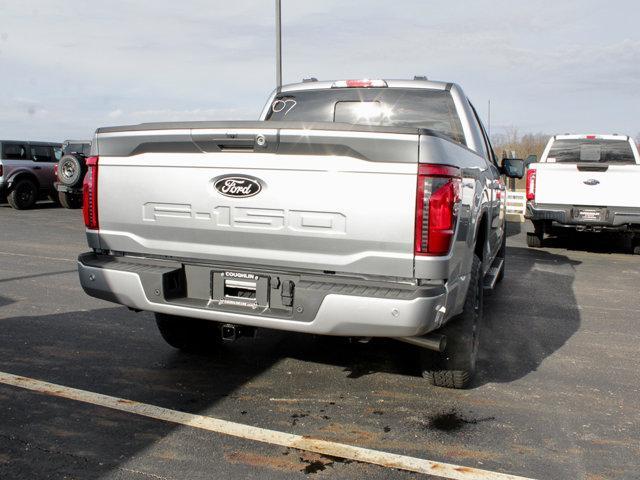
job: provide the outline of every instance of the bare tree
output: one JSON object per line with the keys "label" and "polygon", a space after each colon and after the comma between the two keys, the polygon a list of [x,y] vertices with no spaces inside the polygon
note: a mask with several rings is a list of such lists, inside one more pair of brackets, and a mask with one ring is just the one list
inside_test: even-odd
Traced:
{"label": "bare tree", "polygon": [[528,133],[521,135],[518,128],[514,126],[510,126],[505,128],[503,133],[493,135],[492,142],[496,153],[509,156],[514,152],[517,158],[525,158],[531,155],[536,155],[539,159],[545,147],[550,135],[542,133]]}
{"label": "bare tree", "polygon": [[[513,152],[516,158],[525,159],[531,155],[536,155],[539,160],[549,139],[549,135],[542,133],[527,133],[521,135],[518,128],[514,126],[510,126],[504,129],[503,133],[495,134],[492,137],[492,142],[495,152],[499,155],[511,157]],[[526,184],[523,178],[515,181],[510,180],[509,184],[509,188],[524,189]]]}

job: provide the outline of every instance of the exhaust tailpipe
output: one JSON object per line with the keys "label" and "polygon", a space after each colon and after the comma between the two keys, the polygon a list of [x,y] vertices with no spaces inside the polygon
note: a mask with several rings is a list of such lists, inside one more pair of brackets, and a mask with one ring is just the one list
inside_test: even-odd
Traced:
{"label": "exhaust tailpipe", "polygon": [[395,340],[401,341],[407,343],[424,348],[438,352],[443,352],[446,348],[447,341],[446,336],[441,334],[432,333],[423,336],[417,337],[395,337]]}

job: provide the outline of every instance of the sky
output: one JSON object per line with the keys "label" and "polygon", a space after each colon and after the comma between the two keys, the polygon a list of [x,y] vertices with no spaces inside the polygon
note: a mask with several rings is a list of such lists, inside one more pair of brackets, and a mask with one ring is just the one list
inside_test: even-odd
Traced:
{"label": "sky", "polygon": [[[640,2],[633,0],[592,1],[588,0],[477,0],[471,1],[383,0],[283,0],[283,78],[289,84],[311,75],[320,79],[371,78],[413,78],[414,74],[460,84],[487,123],[489,99],[491,103],[491,129],[493,134],[515,127],[522,133],[618,133],[640,136]],[[89,1],[71,0],[0,0],[0,138],[59,141],[69,138],[90,138],[97,127],[155,121],[256,119],[275,84],[274,0]]]}

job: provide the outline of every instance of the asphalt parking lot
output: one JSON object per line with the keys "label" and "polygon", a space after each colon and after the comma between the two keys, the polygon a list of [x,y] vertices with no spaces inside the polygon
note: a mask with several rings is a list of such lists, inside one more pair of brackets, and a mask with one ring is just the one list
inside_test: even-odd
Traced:
{"label": "asphalt parking lot", "polygon": [[[435,461],[540,479],[640,479],[640,314],[640,256],[628,255],[618,243],[590,237],[581,241],[557,240],[541,250],[528,249],[519,225],[511,225],[505,281],[486,300],[479,374],[470,390],[456,391],[429,387],[417,373],[417,351],[407,345],[380,339],[367,344],[262,330],[256,339],[243,339],[202,356],[178,353],[163,342],[149,313],[139,313],[85,296],[77,281],[75,258],[86,249],[81,213],[44,204],[31,211],[17,211],[0,204],[0,371],[82,390],[229,421]],[[200,479],[204,478],[418,478],[419,474],[248,440],[36,392],[0,383],[0,478]]]}

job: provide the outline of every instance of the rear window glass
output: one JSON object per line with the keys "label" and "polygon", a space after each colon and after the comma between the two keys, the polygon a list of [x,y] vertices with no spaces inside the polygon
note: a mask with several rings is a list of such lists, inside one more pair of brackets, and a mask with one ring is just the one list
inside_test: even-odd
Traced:
{"label": "rear window glass", "polygon": [[449,137],[457,143],[465,144],[462,128],[452,97],[448,91],[421,89],[375,88],[341,88],[282,93],[274,99],[267,115],[266,120],[321,122],[337,122],[362,125],[422,128],[435,131]]}
{"label": "rear window glass", "polygon": [[55,160],[52,156],[52,147],[44,146],[35,146],[31,148],[31,154],[34,161],[43,162],[50,162]]}
{"label": "rear window glass", "polygon": [[75,143],[71,143],[64,146],[63,147],[63,153],[65,154],[78,153],[82,153],[84,145],[82,144]]}
{"label": "rear window glass", "polygon": [[547,162],[552,163],[608,163],[635,164],[635,159],[629,141],[621,140],[587,139],[561,139],[554,141],[547,157]]}

